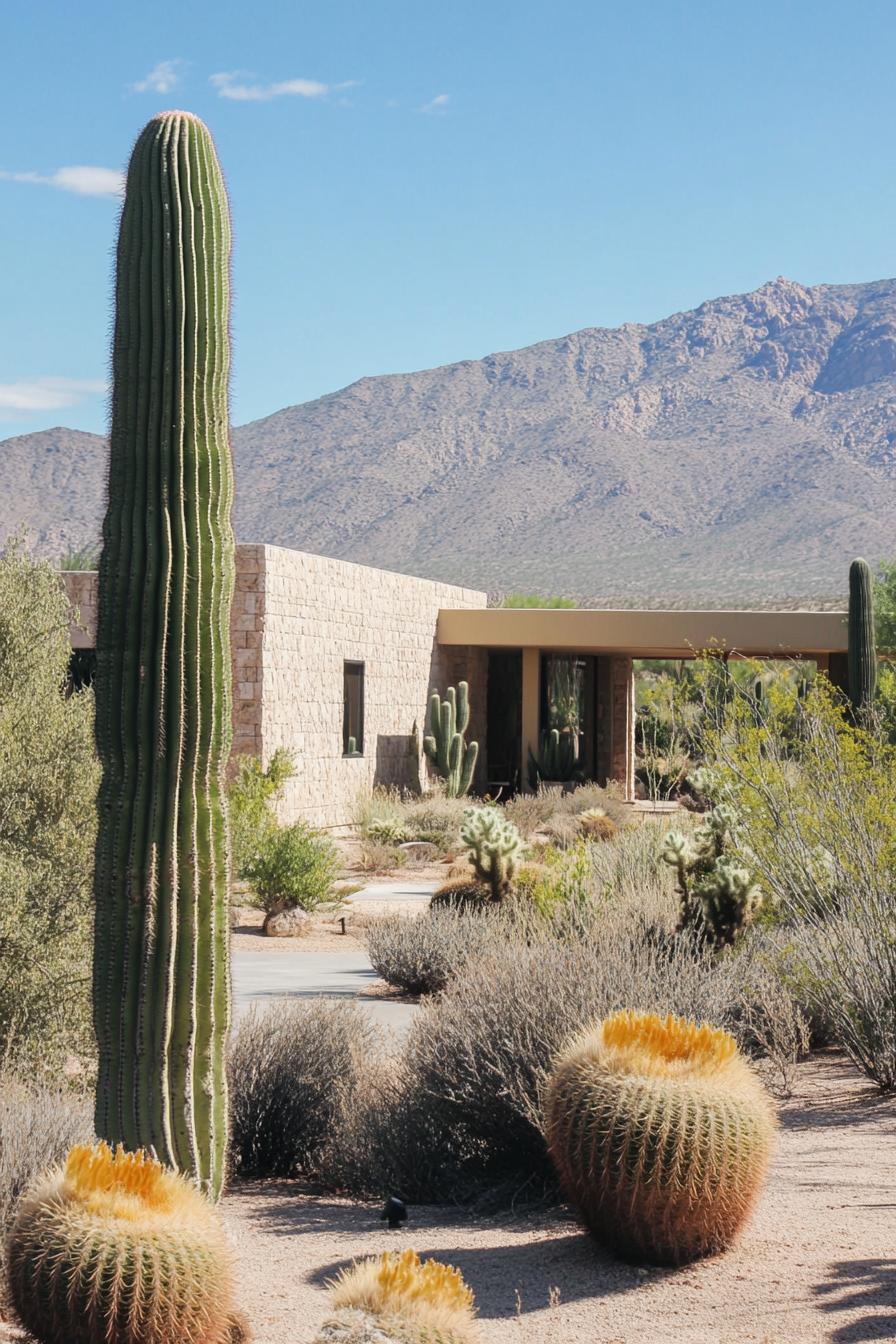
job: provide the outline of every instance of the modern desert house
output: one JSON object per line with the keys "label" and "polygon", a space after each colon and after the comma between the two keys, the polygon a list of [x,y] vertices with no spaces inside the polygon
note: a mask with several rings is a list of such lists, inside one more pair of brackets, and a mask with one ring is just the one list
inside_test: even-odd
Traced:
{"label": "modern desert house", "polygon": [[[302,818],[321,826],[346,824],[360,790],[375,785],[416,786],[427,769],[420,748],[429,691],[467,680],[470,686],[471,722],[468,736],[480,742],[476,787],[482,791],[526,785],[529,748],[537,751],[542,728],[554,726],[558,694],[574,698],[582,768],[589,779],[618,781],[628,797],[632,797],[635,759],[633,659],[686,658],[710,646],[745,656],[812,659],[840,683],[845,671],[846,629],[844,612],[490,609],[482,592],[269,545],[238,545],[232,632],[234,687],[234,751],[269,758],[279,746],[291,750],[298,765],[283,802],[283,819]],[[63,579],[77,614],[71,638],[75,649],[90,650],[96,633],[97,575],[91,572],[68,572]]]}

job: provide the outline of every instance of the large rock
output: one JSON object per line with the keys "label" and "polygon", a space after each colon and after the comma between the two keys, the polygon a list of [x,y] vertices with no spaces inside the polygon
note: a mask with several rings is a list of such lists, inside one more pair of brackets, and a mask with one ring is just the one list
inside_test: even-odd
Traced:
{"label": "large rock", "polygon": [[303,910],[297,907],[274,910],[266,916],[263,926],[264,934],[274,937],[304,937],[310,932],[312,924],[311,916]]}

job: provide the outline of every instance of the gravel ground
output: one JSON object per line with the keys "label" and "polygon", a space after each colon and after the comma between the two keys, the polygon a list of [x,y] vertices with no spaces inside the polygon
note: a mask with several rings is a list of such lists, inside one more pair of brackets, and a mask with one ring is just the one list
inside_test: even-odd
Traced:
{"label": "gravel ground", "polygon": [[378,1221],[376,1207],[314,1196],[293,1184],[236,1188],[224,1205],[240,1263],[242,1304],[253,1323],[257,1344],[300,1344],[310,1340],[327,1307],[323,1281],[354,1257],[409,1245],[460,1266],[476,1294],[485,1344],[696,1344],[812,1344],[896,1340],[896,1110],[892,1099],[882,1099],[842,1060],[824,1057],[800,1066],[793,1098],[784,1105],[778,1152],[765,1193],[739,1244],[723,1257],[679,1270],[641,1270],[612,1261],[562,1213],[476,1218],[456,1209],[414,1207],[407,1230],[390,1235]]}
{"label": "gravel ground", "polygon": [[[326,1310],[325,1280],[355,1257],[410,1246],[458,1265],[475,1291],[481,1317],[483,1344],[744,1344],[856,1344],[896,1339],[896,1111],[893,1098],[881,1098],[847,1063],[835,1057],[819,1057],[799,1067],[794,1096],[783,1107],[778,1152],[765,1193],[739,1243],[725,1256],[678,1270],[643,1270],[612,1261],[562,1212],[476,1218],[456,1208],[412,1207],[407,1229],[390,1235],[378,1220],[378,1207],[311,1194],[295,1183],[237,1186],[224,1202],[224,1211],[237,1253],[241,1303],[252,1321],[256,1344],[309,1344]],[[0,1341],[22,1338],[0,1323]]]}

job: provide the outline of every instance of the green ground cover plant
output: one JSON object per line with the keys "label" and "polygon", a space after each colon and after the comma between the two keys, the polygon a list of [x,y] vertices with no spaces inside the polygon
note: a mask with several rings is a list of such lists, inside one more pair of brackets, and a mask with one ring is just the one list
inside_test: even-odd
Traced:
{"label": "green ground cover plant", "polygon": [[35,1069],[53,1069],[70,1056],[91,1055],[90,992],[91,889],[96,825],[95,801],[99,774],[93,747],[94,698],[91,690],[67,694],[71,612],[65,593],[50,565],[33,559],[14,542],[0,558],[0,909],[0,1060]]}

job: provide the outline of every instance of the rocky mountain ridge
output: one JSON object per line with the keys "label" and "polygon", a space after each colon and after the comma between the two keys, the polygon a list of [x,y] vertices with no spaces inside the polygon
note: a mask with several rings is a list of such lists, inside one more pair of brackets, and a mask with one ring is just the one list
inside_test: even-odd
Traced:
{"label": "rocky mountain ridge", "polygon": [[[600,603],[780,604],[842,596],[849,559],[860,553],[875,561],[896,550],[896,281],[809,288],[780,277],[750,294],[721,298],[649,326],[590,328],[534,346],[415,373],[368,378],[315,401],[290,407],[234,430],[237,535],[496,590],[559,592]],[[0,442],[3,532],[27,526],[45,553],[56,555],[97,535],[102,509],[105,444],[101,437],[59,428]]]}

